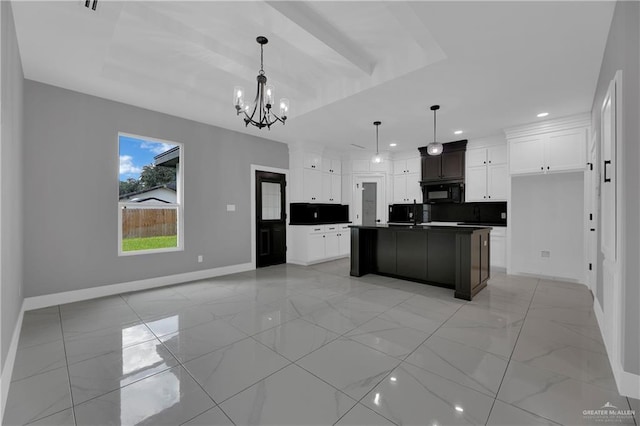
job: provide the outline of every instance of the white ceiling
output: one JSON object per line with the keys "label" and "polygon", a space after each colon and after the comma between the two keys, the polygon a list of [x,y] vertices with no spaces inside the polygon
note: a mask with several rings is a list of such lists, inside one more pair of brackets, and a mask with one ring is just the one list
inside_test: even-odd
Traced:
{"label": "white ceiling", "polygon": [[[374,149],[375,140],[374,120],[381,120],[380,149],[406,150],[425,145],[433,139],[432,104],[440,104],[437,131],[439,142],[501,134],[503,128],[536,121],[536,114],[545,110],[554,118],[590,111],[615,2],[609,1],[457,2],[351,1],[193,1],[99,1],[97,11],[84,8],[84,1],[13,2],[13,9],[25,77],[38,81],[158,111],[288,143],[318,143],[338,150],[353,150],[352,143]],[[254,96],[259,60],[258,34],[269,38],[264,54],[266,76],[276,89],[276,98],[288,97],[292,104],[286,126],[274,125],[271,130],[246,127],[232,105],[233,86],[244,85],[249,99]],[[459,136],[452,134],[457,128],[466,132]],[[397,148],[388,148],[388,142],[398,142]]]}

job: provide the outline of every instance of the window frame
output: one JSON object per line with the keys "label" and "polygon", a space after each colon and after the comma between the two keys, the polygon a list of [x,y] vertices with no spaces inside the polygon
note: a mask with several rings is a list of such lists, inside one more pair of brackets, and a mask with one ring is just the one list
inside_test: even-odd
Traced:
{"label": "window frame", "polygon": [[[120,137],[129,137],[146,141],[153,143],[161,143],[175,145],[179,146],[179,158],[176,173],[176,203],[169,203],[161,205],[146,205],[138,203],[124,202],[118,201],[118,217],[117,221],[118,237],[118,257],[184,251],[184,201],[183,197],[184,189],[184,143],[152,137],[143,136],[124,132],[118,132],[116,140],[118,164],[120,156]],[[123,234],[122,230],[123,220],[123,209],[128,206],[140,209],[175,209],[177,217],[177,246],[173,247],[143,250],[123,251]],[[120,179],[118,167],[118,182]]]}

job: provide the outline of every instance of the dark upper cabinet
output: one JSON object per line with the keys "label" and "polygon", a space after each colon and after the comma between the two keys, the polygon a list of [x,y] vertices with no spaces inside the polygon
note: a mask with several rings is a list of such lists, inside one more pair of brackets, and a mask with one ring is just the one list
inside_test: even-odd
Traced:
{"label": "dark upper cabinet", "polygon": [[438,156],[429,156],[426,152],[426,147],[419,148],[421,155],[422,177],[422,182],[445,181],[464,181],[465,175],[465,156],[467,140],[445,143],[443,153]]}
{"label": "dark upper cabinet", "polygon": [[442,173],[441,160],[441,156],[429,156],[425,157],[421,157],[422,180],[425,181],[440,180]]}

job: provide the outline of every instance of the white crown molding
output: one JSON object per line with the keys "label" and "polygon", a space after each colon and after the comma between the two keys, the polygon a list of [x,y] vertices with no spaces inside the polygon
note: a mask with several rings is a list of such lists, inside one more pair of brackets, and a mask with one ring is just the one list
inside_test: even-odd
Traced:
{"label": "white crown molding", "polygon": [[539,122],[527,124],[522,126],[507,128],[503,129],[508,140],[520,137],[525,137],[554,131],[558,131],[579,128],[590,128],[591,124],[591,116],[589,112],[577,115]]}

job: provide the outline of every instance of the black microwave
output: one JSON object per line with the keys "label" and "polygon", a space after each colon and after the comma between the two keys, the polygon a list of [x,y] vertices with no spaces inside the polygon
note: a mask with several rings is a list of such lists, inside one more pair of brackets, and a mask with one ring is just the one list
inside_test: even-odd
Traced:
{"label": "black microwave", "polygon": [[425,203],[433,204],[436,203],[460,203],[464,202],[464,184],[460,183],[444,183],[440,184],[426,184],[423,189]]}

